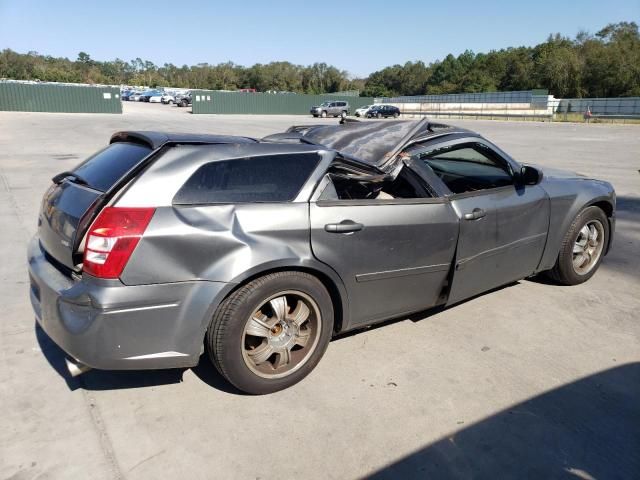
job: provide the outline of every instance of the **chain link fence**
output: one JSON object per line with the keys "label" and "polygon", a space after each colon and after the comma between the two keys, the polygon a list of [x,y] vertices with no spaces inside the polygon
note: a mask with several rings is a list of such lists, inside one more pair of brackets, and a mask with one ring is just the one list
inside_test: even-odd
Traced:
{"label": "chain link fence", "polygon": [[629,120],[640,120],[640,97],[622,97],[620,98],[584,98],[562,99],[554,99],[551,101],[554,112],[554,120],[559,121],[575,121],[581,119],[585,121],[602,120],[622,121],[623,123]]}

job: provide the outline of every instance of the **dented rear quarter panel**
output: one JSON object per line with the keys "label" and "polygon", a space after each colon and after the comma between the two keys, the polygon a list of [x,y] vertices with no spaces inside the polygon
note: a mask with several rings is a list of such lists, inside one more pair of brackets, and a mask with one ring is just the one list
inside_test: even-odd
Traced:
{"label": "dented rear quarter panel", "polygon": [[227,282],[237,282],[246,272],[278,262],[293,265],[308,262],[312,259],[309,243],[309,207],[307,203],[269,203],[253,204],[159,207],[121,277],[125,284],[161,283],[200,280]]}
{"label": "dented rear quarter panel", "polygon": [[[120,278],[125,285],[138,285],[198,281],[223,282],[229,284],[225,292],[232,291],[234,285],[265,272],[284,269],[298,269],[312,272],[329,281],[339,301],[335,308],[346,312],[347,294],[343,282],[334,270],[313,257],[310,244],[309,199],[336,153],[307,145],[243,144],[239,145],[193,146],[185,145],[171,148],[166,152],[116,200],[117,206],[138,207],[155,207],[156,211]],[[318,165],[292,202],[194,205],[173,205],[172,200],[181,186],[201,165],[212,161],[278,153],[291,153],[317,151],[320,157]],[[213,310],[220,298],[211,298]]]}

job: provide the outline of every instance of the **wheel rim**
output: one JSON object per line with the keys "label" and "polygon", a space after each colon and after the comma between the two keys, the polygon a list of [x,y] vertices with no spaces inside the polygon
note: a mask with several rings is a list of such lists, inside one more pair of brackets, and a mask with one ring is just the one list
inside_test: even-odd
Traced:
{"label": "wheel rim", "polygon": [[255,374],[264,378],[279,378],[287,376],[300,369],[309,359],[317,347],[322,326],[320,312],[316,302],[305,293],[294,290],[280,292],[265,299],[246,322],[242,338],[242,353],[246,366]]}
{"label": "wheel rim", "polygon": [[604,245],[604,228],[602,224],[599,220],[593,220],[586,223],[580,230],[573,247],[573,256],[572,260],[574,271],[579,275],[584,275],[590,272],[597,263],[602,253]]}

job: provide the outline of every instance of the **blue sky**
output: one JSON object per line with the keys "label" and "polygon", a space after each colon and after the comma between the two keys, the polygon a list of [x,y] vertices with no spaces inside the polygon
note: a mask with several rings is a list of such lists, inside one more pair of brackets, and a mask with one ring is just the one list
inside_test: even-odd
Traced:
{"label": "blue sky", "polygon": [[0,0],[0,49],[10,48],[19,52],[31,51],[74,59],[81,50],[100,60],[141,58],[161,65],[166,62],[178,65],[232,61],[242,65],[282,60],[305,65],[320,61],[345,69],[355,76],[363,76],[383,67],[412,60],[433,61],[452,53],[456,55],[468,48],[479,53],[510,46],[533,45],[545,40],[549,33],[556,32],[572,36],[582,29],[594,32],[610,22],[633,21],[640,23],[640,0],[558,1],[539,0],[535,2],[462,0],[451,2],[420,0],[322,1],[201,1],[197,0],[138,2],[106,1]]}

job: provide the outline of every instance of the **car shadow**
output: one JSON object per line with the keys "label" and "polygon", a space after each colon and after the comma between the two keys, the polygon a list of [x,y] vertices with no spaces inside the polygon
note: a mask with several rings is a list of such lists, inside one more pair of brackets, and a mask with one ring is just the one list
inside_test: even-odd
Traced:
{"label": "car shadow", "polygon": [[[180,383],[187,368],[153,370],[110,371],[106,370],[91,370],[77,377],[72,377],[67,369],[65,361],[67,355],[46,333],[35,321],[35,333],[38,344],[44,356],[52,368],[66,383],[68,388],[72,391],[79,389],[94,391],[143,388],[147,387]],[[212,387],[226,393],[241,395],[245,395],[227,382],[217,371],[204,355],[200,359],[199,364],[191,369],[200,380]]]}
{"label": "car shadow", "polygon": [[392,324],[404,321],[409,320],[415,323],[425,320],[434,315],[466,303],[485,295],[489,295],[495,292],[514,286],[519,285],[520,281],[515,281],[478,294],[474,296],[451,305],[446,306],[442,305],[409,314],[407,314],[370,325],[356,328],[334,336],[331,340],[333,342],[354,336],[364,332],[375,330]]}
{"label": "car shadow", "polygon": [[606,370],[562,386],[513,406],[447,436],[387,466],[367,477],[374,480],[406,478],[468,479],[523,478],[566,479],[625,479],[640,478],[640,363],[632,363]]}

